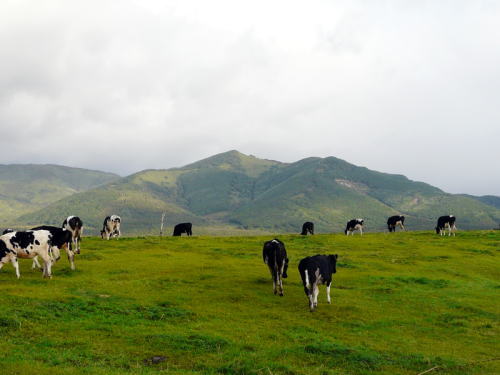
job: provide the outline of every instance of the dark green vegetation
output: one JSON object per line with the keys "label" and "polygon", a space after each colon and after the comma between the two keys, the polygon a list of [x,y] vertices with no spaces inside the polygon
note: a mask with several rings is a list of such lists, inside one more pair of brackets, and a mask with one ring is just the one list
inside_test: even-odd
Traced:
{"label": "dark green vegetation", "polygon": [[120,176],[110,173],[52,165],[0,165],[0,224],[8,223],[22,214],[35,211],[67,196],[90,189],[117,179]]}
{"label": "dark green vegetation", "polygon": [[280,232],[298,233],[304,221],[314,221],[317,231],[327,233],[342,231],[348,219],[360,217],[365,219],[368,232],[386,230],[387,217],[396,214],[406,214],[408,227],[413,230],[434,228],[438,216],[452,214],[458,217],[458,229],[490,229],[498,227],[500,220],[500,210],[473,197],[448,194],[425,183],[412,181],[401,175],[386,174],[355,166],[337,158],[308,158],[289,164],[260,159],[233,150],[180,168],[165,170],[146,170],[101,187],[67,197],[37,212],[22,216],[18,221],[18,226],[30,226],[42,224],[58,224],[65,216],[77,214],[84,220],[87,233],[97,234],[105,216],[115,213],[123,218],[123,233],[135,234],[158,233],[162,212],[166,212],[167,233],[176,223],[189,221],[194,222],[194,234],[236,234],[241,231]]}
{"label": "dark green vegetation", "polygon": [[[290,259],[289,277],[284,283],[285,297],[273,296],[270,276],[261,258],[262,243],[271,237],[210,237],[173,238],[144,237],[105,241],[85,237],[74,273],[64,258],[55,265],[53,280],[43,280],[40,273],[31,271],[29,261],[21,260],[22,279],[17,280],[10,264],[0,271],[0,331],[2,339],[0,365],[2,374],[211,374],[318,374],[416,374],[435,366],[441,366],[438,374],[491,375],[500,373],[500,361],[472,363],[498,357],[500,271],[499,267],[500,231],[462,232],[456,238],[440,237],[428,232],[370,234],[348,238],[342,235],[279,236],[286,244]],[[320,289],[318,310],[310,314],[296,266],[302,257],[317,253],[339,253],[339,265],[332,286],[332,305],[327,305],[324,287]],[[155,364],[153,356],[166,357],[165,361]]]}

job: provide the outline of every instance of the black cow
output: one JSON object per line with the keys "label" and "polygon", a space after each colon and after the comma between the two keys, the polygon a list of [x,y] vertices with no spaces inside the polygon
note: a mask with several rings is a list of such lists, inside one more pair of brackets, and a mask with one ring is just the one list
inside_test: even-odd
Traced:
{"label": "black cow", "polygon": [[353,219],[348,222],[345,230],[345,234],[348,235],[350,234],[353,235],[355,230],[359,230],[361,235],[363,234],[363,230],[364,220],[359,218],[357,219]]}
{"label": "black cow", "polygon": [[300,261],[298,268],[303,282],[305,294],[309,299],[309,305],[311,313],[316,308],[319,291],[319,284],[326,284],[327,299],[328,303],[331,303],[330,292],[330,288],[332,280],[332,276],[336,271],[336,266],[338,255],[317,255],[305,258]]}
{"label": "black cow", "polygon": [[279,295],[283,297],[283,291],[282,278],[287,278],[287,272],[289,259],[288,259],[284,243],[277,239],[273,239],[264,243],[263,250],[263,259],[264,263],[268,265],[273,281],[273,286],[274,294],[277,294],[279,286]]}
{"label": "black cow", "polygon": [[396,226],[400,225],[400,228],[406,231],[404,224],[405,217],[401,215],[396,215],[388,218],[387,223],[389,232],[395,232],[396,230]]}
{"label": "black cow", "polygon": [[192,236],[192,223],[180,223],[176,225],[175,225],[174,229],[173,236],[181,236],[182,233],[186,233],[187,236]]}
{"label": "black cow", "polygon": [[[76,248],[74,251],[71,245],[73,241],[73,233],[66,229],[53,226],[48,226],[44,225],[33,228],[30,230],[36,231],[41,230],[45,230],[49,232],[51,236],[50,241],[50,246],[55,246],[66,251],[71,268],[73,271],[75,268],[74,261],[74,257],[75,253],[80,255],[80,249]],[[40,266],[36,257],[33,260],[33,269],[36,265],[40,269]]]}
{"label": "black cow", "polygon": [[14,230],[10,228],[5,229],[2,233],[2,235],[5,234],[9,233],[14,232]]}
{"label": "black cow", "polygon": [[302,227],[302,230],[301,235],[307,235],[308,233],[312,235],[314,234],[314,224],[311,222],[305,222]]}
{"label": "black cow", "polygon": [[455,223],[456,219],[456,217],[452,215],[445,215],[447,216],[443,216],[439,217],[436,228],[435,229],[437,234],[444,235],[445,235],[445,229],[447,228],[448,230],[448,234],[450,237],[452,232],[454,237],[455,235],[456,227]]}
{"label": "black cow", "polygon": [[[63,221],[62,228],[67,230],[72,233],[72,243],[70,246],[70,250],[74,250],[76,253],[80,253],[80,248],[81,236],[83,232],[83,222],[79,217],[75,216],[69,216]],[[73,249],[73,245],[74,245],[76,249]]]}

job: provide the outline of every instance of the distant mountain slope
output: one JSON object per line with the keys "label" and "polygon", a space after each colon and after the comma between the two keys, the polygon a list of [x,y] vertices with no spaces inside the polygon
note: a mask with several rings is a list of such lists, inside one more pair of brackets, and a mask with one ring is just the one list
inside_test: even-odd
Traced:
{"label": "distant mountain slope", "polygon": [[468,195],[464,195],[466,196],[480,201],[485,204],[489,205],[498,209],[500,209],[500,197],[498,196],[488,195],[476,197]]}
{"label": "distant mountain slope", "polygon": [[19,217],[18,224],[31,225],[46,223],[57,223],[68,214],[78,214],[83,218],[89,231],[96,234],[104,216],[115,213],[122,216],[125,232],[134,233],[157,232],[162,211],[166,212],[167,226],[183,221],[192,221],[196,226],[259,229],[276,232],[297,232],[303,222],[309,220],[315,222],[318,232],[342,231],[347,220],[357,217],[365,218],[367,230],[385,230],[387,216],[399,213],[406,215],[409,229],[433,229],[438,215],[455,214],[459,228],[472,229],[497,227],[500,220],[500,210],[479,201],[474,197],[448,194],[428,184],[412,181],[401,175],[386,174],[359,167],[337,158],[307,158],[294,163],[285,163],[260,159],[233,151],[228,151],[180,168],[165,170],[146,170],[94,189],[65,198],[40,211]]}
{"label": "distant mountain slope", "polygon": [[120,178],[118,175],[97,171],[53,165],[21,165],[13,164],[11,165],[0,165],[0,222],[4,223],[24,213],[34,211],[60,199],[98,186]]}

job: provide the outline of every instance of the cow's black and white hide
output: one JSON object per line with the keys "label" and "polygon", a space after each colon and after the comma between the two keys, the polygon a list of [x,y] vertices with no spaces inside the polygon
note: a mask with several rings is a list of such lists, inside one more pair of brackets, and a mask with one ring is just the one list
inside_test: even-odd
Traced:
{"label": "cow's black and white hide", "polygon": [[103,224],[103,228],[101,231],[101,236],[104,240],[105,237],[108,240],[113,237],[114,237],[118,238],[121,234],[120,228],[121,226],[121,220],[120,216],[116,215],[110,215],[112,216],[107,216],[104,220]]}
{"label": "cow's black and white hide", "polygon": [[273,239],[264,243],[263,250],[263,261],[268,267],[270,271],[273,281],[273,286],[274,294],[277,294],[279,288],[279,295],[283,297],[283,289],[282,278],[287,278],[287,272],[289,259],[288,259],[284,243],[277,239]]}
{"label": "cow's black and white hide", "polygon": [[[66,251],[69,262],[72,270],[76,269],[75,268],[74,261],[74,257],[75,253],[80,255],[80,249],[76,247],[76,251],[71,245],[73,240],[73,235],[71,231],[61,228],[53,226],[41,226],[30,229],[34,231],[43,230],[49,231],[51,236],[50,241],[51,247],[56,247],[60,250],[63,249]],[[40,268],[40,264],[38,262],[37,257],[33,257],[33,268],[37,267]]]}
{"label": "cow's black and white hide", "polygon": [[81,237],[83,233],[83,222],[79,217],[75,216],[69,216],[63,221],[62,228],[67,230],[72,233],[72,242],[70,245],[71,250],[75,251],[78,255],[80,252],[80,247]]}
{"label": "cow's black and white hide", "polygon": [[2,235],[5,234],[9,233],[14,232],[14,229],[8,228],[6,229],[2,232]]}
{"label": "cow's black and white hide", "polygon": [[186,233],[187,236],[192,236],[192,223],[188,223],[180,223],[174,226],[173,236],[181,236],[182,233]]}
{"label": "cow's black and white hide", "polygon": [[326,285],[327,301],[331,304],[330,289],[332,280],[332,276],[336,271],[336,266],[338,255],[317,255],[305,258],[301,260],[298,267],[303,283],[305,293],[309,300],[309,305],[311,313],[317,307],[319,290],[319,285],[322,284]]}
{"label": "cow's black and white hide", "polygon": [[302,230],[301,235],[307,235],[308,233],[312,235],[314,234],[314,224],[311,222],[305,222],[302,227]]}
{"label": "cow's black and white hide", "polygon": [[353,235],[355,230],[359,230],[361,235],[363,234],[363,230],[364,220],[359,218],[357,219],[353,219],[348,222],[347,223],[345,231],[345,234],[348,235],[350,234]]}
{"label": "cow's black and white hide", "polygon": [[60,258],[60,252],[58,246],[51,246],[51,236],[50,232],[45,230],[33,231],[25,231],[11,232],[4,235],[0,236],[0,269],[6,263],[10,261],[16,270],[17,277],[20,278],[20,274],[18,262],[18,258],[27,258],[31,259],[38,256],[44,261],[43,272],[43,277],[52,277],[51,267],[56,260]]}
{"label": "cow's black and white hide", "polygon": [[445,215],[447,216],[442,216],[438,218],[438,220],[437,225],[435,229],[437,234],[444,235],[445,235],[445,230],[448,229],[448,235],[451,236],[452,232],[454,237],[455,235],[456,227],[455,223],[456,221],[456,217],[452,215]]}
{"label": "cow's black and white hide", "polygon": [[396,226],[400,226],[401,229],[406,231],[404,224],[405,217],[401,215],[396,215],[388,218],[387,223],[389,232],[395,232],[396,230]]}

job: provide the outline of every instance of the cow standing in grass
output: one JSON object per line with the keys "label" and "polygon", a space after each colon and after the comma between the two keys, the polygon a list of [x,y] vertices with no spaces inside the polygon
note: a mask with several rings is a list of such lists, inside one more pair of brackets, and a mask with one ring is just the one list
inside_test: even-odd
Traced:
{"label": "cow standing in grass", "polygon": [[312,235],[314,234],[314,224],[311,222],[305,222],[302,227],[302,230],[301,235],[307,235],[308,233]]}
{"label": "cow standing in grass", "polygon": [[388,218],[387,223],[389,232],[395,232],[396,230],[396,226],[400,226],[401,229],[406,231],[404,224],[405,217],[401,215],[396,215]]}
{"label": "cow standing in grass", "polygon": [[75,216],[68,216],[64,221],[61,228],[68,230],[72,235],[72,242],[70,246],[71,250],[72,250],[78,253],[80,252],[80,246],[81,238],[83,231],[83,222],[79,217]]}
{"label": "cow standing in grass", "polygon": [[265,242],[263,248],[263,258],[264,262],[268,267],[270,271],[273,281],[273,286],[274,294],[278,294],[278,287],[279,289],[279,295],[283,297],[283,289],[282,278],[287,278],[287,271],[289,259],[288,259],[284,243],[277,239],[273,239],[273,240]]}
{"label": "cow standing in grass", "polygon": [[101,231],[101,238],[105,238],[108,240],[112,237],[116,237],[118,238],[121,234],[120,228],[121,226],[121,218],[117,215],[110,215],[112,216],[107,216],[104,220],[103,224],[103,228]]}
{"label": "cow standing in grass", "polygon": [[186,233],[187,236],[192,236],[192,223],[188,223],[180,223],[174,226],[173,236],[181,236],[182,233]]}
{"label": "cow standing in grass", "polygon": [[347,223],[345,231],[345,234],[348,235],[350,234],[353,235],[355,230],[359,230],[361,235],[363,235],[363,230],[364,220],[359,218],[357,219],[353,219],[348,222]]}
{"label": "cow standing in grass", "polygon": [[455,223],[456,219],[457,218],[452,215],[445,215],[447,216],[443,216],[439,217],[436,228],[435,229],[437,234],[440,234],[441,236],[445,235],[445,230],[448,229],[448,234],[450,237],[452,232],[454,237],[455,235],[456,227]]}
{"label": "cow standing in grass", "polygon": [[[80,254],[80,248],[75,248],[71,246],[73,241],[73,234],[71,231],[61,228],[53,226],[40,226],[31,229],[34,231],[44,230],[50,232],[51,239],[51,246],[59,249],[63,249],[66,251],[68,259],[69,260],[71,269],[75,271],[74,258],[75,254]],[[33,259],[33,264],[32,268],[36,267],[41,268],[36,256]]]}
{"label": "cow standing in grass", "polygon": [[43,272],[43,277],[52,278],[51,268],[53,263],[60,258],[60,253],[59,248],[51,243],[52,237],[49,231],[43,230],[37,231],[25,231],[11,232],[4,235],[0,236],[0,269],[6,263],[11,262],[15,268],[17,278],[20,278],[20,274],[18,260],[20,258],[25,258],[32,259],[38,256],[44,261]]}
{"label": "cow standing in grass", "polygon": [[301,260],[298,267],[304,287],[305,293],[309,300],[309,305],[311,313],[317,307],[319,290],[319,284],[325,284],[326,286],[327,300],[329,304],[331,303],[330,288],[332,280],[332,276],[336,271],[336,266],[338,255],[317,255],[305,258]]}

